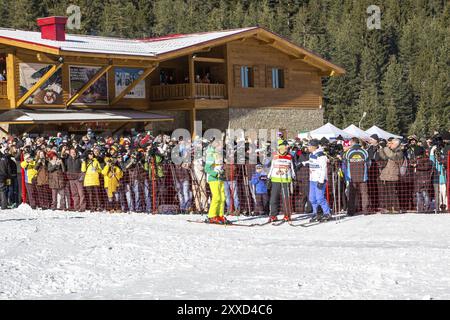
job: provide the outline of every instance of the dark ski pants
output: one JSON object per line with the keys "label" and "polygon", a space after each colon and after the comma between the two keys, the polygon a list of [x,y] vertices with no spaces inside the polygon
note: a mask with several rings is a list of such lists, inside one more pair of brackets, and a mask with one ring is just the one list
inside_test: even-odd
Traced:
{"label": "dark ski pants", "polygon": [[270,205],[270,215],[275,216],[278,214],[279,210],[280,194],[281,198],[283,207],[283,211],[285,215],[291,215],[290,206],[290,196],[289,198],[290,189],[289,191],[290,183],[272,182],[271,190]]}
{"label": "dark ski pants", "polygon": [[255,212],[259,214],[266,214],[269,212],[269,208],[268,207],[269,201],[268,194],[264,193],[266,194],[256,194],[256,208]]}
{"label": "dark ski pants", "polygon": [[8,203],[7,194],[7,187],[5,183],[4,182],[0,182],[0,201],[1,209],[6,211]]}
{"label": "dark ski pants", "polygon": [[349,185],[348,214],[352,215],[358,211],[360,198],[361,200],[362,212],[367,213],[369,204],[368,190],[368,186],[366,182],[350,182]]}
{"label": "dark ski pants", "polygon": [[382,208],[391,211],[398,211],[400,208],[399,204],[398,189],[398,182],[396,181],[380,181],[380,185],[379,188],[380,192],[379,196],[382,203]]}
{"label": "dark ski pants", "polygon": [[76,211],[85,211],[86,207],[86,204],[84,191],[83,186],[83,182],[82,182],[78,180],[69,180],[70,193],[72,197],[73,203],[73,209]]}

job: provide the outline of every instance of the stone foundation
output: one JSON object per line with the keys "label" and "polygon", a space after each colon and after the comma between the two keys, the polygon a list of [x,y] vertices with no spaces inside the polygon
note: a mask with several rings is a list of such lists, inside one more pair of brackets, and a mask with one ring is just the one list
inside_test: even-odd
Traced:
{"label": "stone foundation", "polygon": [[285,129],[289,138],[295,137],[300,132],[313,130],[323,125],[323,109],[305,109],[297,108],[293,109],[283,108],[229,108],[229,114],[230,128],[237,129],[239,128],[246,129]]}
{"label": "stone foundation", "polygon": [[[197,110],[196,115],[197,121],[202,121],[202,127],[203,131],[211,128],[215,128],[224,131],[229,127],[233,129],[241,129],[245,130],[252,129],[263,129],[286,130],[287,136],[291,138],[296,136],[300,132],[313,130],[323,125],[323,109],[305,109],[297,108],[293,109],[285,108],[231,108],[229,109],[221,109]],[[156,133],[161,131],[170,133],[177,128],[185,128],[190,130],[189,111],[173,111],[155,110],[154,112],[160,114],[173,116],[176,119],[172,122],[156,122],[151,124],[152,130]]]}

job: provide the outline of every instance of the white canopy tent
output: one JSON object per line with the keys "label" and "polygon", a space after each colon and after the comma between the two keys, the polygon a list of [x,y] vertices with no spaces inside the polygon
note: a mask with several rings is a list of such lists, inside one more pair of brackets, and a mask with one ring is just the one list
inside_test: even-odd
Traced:
{"label": "white canopy tent", "polygon": [[366,139],[370,138],[370,134],[369,134],[353,124],[351,124],[351,125],[344,129],[343,131],[347,132],[349,134],[353,137],[359,138],[362,139]]}
{"label": "white canopy tent", "polygon": [[365,131],[368,135],[377,134],[379,138],[388,139],[392,137],[394,138],[398,138],[400,139],[404,137],[397,135],[388,132],[374,125],[369,129]]}
{"label": "white canopy tent", "polygon": [[339,135],[343,137],[345,139],[350,139],[352,136],[346,132],[338,128],[330,123],[328,123],[317,129],[313,130],[309,132],[308,136],[312,137],[310,138],[320,139],[324,137],[329,140],[331,140],[336,139]]}

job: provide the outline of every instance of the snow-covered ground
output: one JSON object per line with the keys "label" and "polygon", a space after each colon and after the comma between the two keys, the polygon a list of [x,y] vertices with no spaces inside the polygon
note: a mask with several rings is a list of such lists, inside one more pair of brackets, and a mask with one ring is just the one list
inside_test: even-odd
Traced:
{"label": "snow-covered ground", "polygon": [[180,216],[132,214],[90,214],[32,211],[25,208],[0,212],[0,298],[7,299],[252,299],[450,299],[450,215],[380,215],[352,217],[339,223],[333,222],[309,228],[294,228],[287,225],[246,228],[187,223],[186,219],[203,219],[199,216]]}

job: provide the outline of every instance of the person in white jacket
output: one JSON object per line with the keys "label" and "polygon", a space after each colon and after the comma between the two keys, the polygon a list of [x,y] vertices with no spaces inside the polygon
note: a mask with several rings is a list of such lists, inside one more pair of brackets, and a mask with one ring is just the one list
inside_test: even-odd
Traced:
{"label": "person in white jacket", "polygon": [[309,164],[310,177],[309,200],[312,206],[313,210],[311,222],[318,221],[318,207],[321,206],[323,213],[323,217],[319,220],[330,220],[331,210],[325,196],[325,187],[327,179],[327,165],[328,161],[327,157],[324,153],[322,148],[319,147],[319,141],[316,139],[311,139],[308,145],[308,150],[310,153],[308,161],[302,162],[303,165]]}

